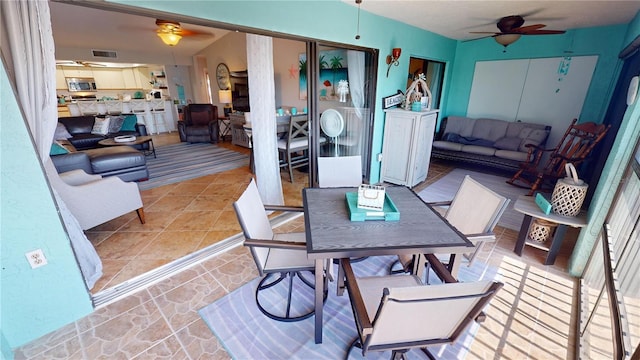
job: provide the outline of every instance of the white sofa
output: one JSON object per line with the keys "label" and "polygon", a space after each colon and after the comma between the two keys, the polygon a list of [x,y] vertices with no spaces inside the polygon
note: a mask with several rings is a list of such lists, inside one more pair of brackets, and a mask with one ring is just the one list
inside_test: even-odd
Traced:
{"label": "white sofa", "polygon": [[517,170],[521,162],[527,161],[529,152],[535,149],[528,144],[544,146],[551,129],[548,125],[516,121],[516,122],[485,118],[472,118],[456,116],[450,116],[442,121],[439,133],[433,144],[432,157],[447,160],[460,161],[487,166],[504,170]]}

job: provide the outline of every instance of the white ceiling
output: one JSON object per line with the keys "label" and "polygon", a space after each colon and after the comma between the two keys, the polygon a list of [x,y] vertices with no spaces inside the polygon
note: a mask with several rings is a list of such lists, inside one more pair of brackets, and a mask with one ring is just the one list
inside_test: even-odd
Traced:
{"label": "white ceiling", "polygon": [[[86,7],[54,2],[50,2],[50,8],[53,34],[56,48],[115,50],[119,53],[138,53],[143,52],[149,58],[153,58],[155,53],[157,58],[172,54],[190,57],[225,35],[229,31],[182,23],[182,27],[189,30],[195,30],[212,34],[208,36],[203,35],[183,37],[175,47],[170,47],[164,44],[158,37],[155,31],[157,27],[155,23],[156,19],[117,12],[107,11]],[[71,58],[62,58],[56,55],[57,60],[80,60],[103,63],[103,60],[92,58],[90,51],[84,51]],[[118,60],[120,67],[135,64],[123,64]],[[138,62],[155,63],[147,60],[138,60]]]}
{"label": "white ceiling", "polygon": [[[511,0],[507,1],[461,0],[363,0],[360,9],[409,24],[453,39],[464,40],[482,37],[482,35],[468,33],[472,31],[497,31],[495,24],[501,17],[509,15],[524,15],[526,25],[541,23],[548,25],[545,29],[561,30],[618,24],[625,24],[631,21],[640,8],[640,1],[592,1],[588,0],[538,1]],[[228,31],[181,23],[185,28],[209,32],[211,36],[184,37],[176,47],[169,47],[163,44],[155,33],[155,19],[132,15],[55,2],[50,2],[53,32],[57,47],[128,51],[143,51],[148,54],[165,54],[170,51],[189,57],[225,35]],[[88,54],[83,59],[78,56],[59,60],[74,60],[97,61]],[[341,0],[346,3],[357,7],[355,0]]]}
{"label": "white ceiling", "polygon": [[[526,0],[492,1],[480,0],[362,0],[361,10],[406,23],[453,39],[464,40],[482,37],[482,35],[468,33],[472,31],[499,31],[495,25],[500,18],[510,15],[522,15],[525,19],[525,25],[540,24],[548,25],[543,29],[554,30],[561,30],[629,23],[640,9],[640,0],[628,1],[557,0],[553,1],[541,0],[536,1]],[[355,0],[341,0],[356,7]]]}

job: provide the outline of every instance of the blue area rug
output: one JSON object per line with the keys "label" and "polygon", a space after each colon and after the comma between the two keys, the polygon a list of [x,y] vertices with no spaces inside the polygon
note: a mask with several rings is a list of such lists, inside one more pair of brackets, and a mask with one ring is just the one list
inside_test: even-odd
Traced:
{"label": "blue area rug", "polygon": [[249,155],[222,148],[210,143],[179,143],[156,148],[156,159],[149,155],[146,160],[149,173],[149,180],[137,183],[141,191],[165,185],[238,168],[249,164]]}
{"label": "blue area rug", "polygon": [[[235,359],[343,359],[357,333],[347,292],[342,297],[336,296],[336,282],[329,282],[329,294],[324,307],[323,344],[314,344],[314,317],[291,323],[278,322],[268,318],[260,312],[255,303],[255,290],[260,279],[255,279],[226,296],[201,309],[199,313],[212,331],[216,335],[231,357]],[[430,351],[440,359],[462,359],[467,355],[469,346],[479,325],[473,323],[455,345],[430,347]],[[397,258],[393,256],[368,257],[362,262],[352,263],[356,276],[383,275],[388,274],[388,266]],[[470,267],[461,267],[459,275],[460,281],[473,281],[481,279],[492,279],[497,277],[497,270],[477,261]],[[294,294],[299,295],[292,303],[300,306],[294,310],[300,311],[313,306],[313,292],[306,289],[294,286]],[[286,284],[279,284],[271,295],[267,295],[269,306],[284,308]],[[390,352],[368,352],[366,359],[390,359]],[[409,359],[426,359],[425,355],[417,349],[407,353]],[[349,359],[363,359],[361,350],[354,348]],[[440,283],[431,271],[432,284]]]}

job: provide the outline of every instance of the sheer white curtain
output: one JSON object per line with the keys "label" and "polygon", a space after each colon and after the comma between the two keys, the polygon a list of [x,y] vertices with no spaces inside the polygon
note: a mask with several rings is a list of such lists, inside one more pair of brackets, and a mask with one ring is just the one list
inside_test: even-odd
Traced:
{"label": "sheer white curtain", "polygon": [[365,55],[363,51],[347,50],[348,75],[351,99],[358,117],[362,117],[362,110],[364,103],[365,61]]}
{"label": "sheer white curtain", "polygon": [[362,155],[362,151],[364,132],[364,123],[365,119],[369,114],[368,109],[364,109],[365,101],[365,54],[363,51],[351,50],[347,50],[348,77],[349,81],[351,101],[353,108],[342,110],[345,123],[345,130],[338,141],[343,146],[340,155],[347,156]]}
{"label": "sheer white curtain", "polygon": [[[2,56],[6,63],[9,78],[15,85],[18,101],[23,112],[42,163],[50,161],[49,155],[53,137],[57,122],[57,115],[54,43],[48,2],[43,0],[32,0],[30,1],[0,1],[0,6],[2,37]],[[102,274],[102,264],[92,244],[88,241],[76,219],[68,210],[66,206],[52,188],[55,197],[74,251],[88,288],[92,288]]]}
{"label": "sheer white curtain", "polygon": [[48,1],[1,1],[3,37],[3,55],[9,64],[8,72],[11,80],[15,83],[18,99],[30,128],[36,147],[43,162],[48,160],[57,118],[54,44],[51,25]]}

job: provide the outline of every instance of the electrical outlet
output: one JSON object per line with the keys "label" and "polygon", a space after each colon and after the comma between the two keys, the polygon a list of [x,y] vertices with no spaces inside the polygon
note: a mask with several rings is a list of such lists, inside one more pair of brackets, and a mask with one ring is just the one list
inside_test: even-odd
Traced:
{"label": "electrical outlet", "polygon": [[43,252],[40,248],[36,250],[32,251],[25,254],[29,263],[33,270],[34,269],[45,265],[48,263],[46,257],[45,257]]}

